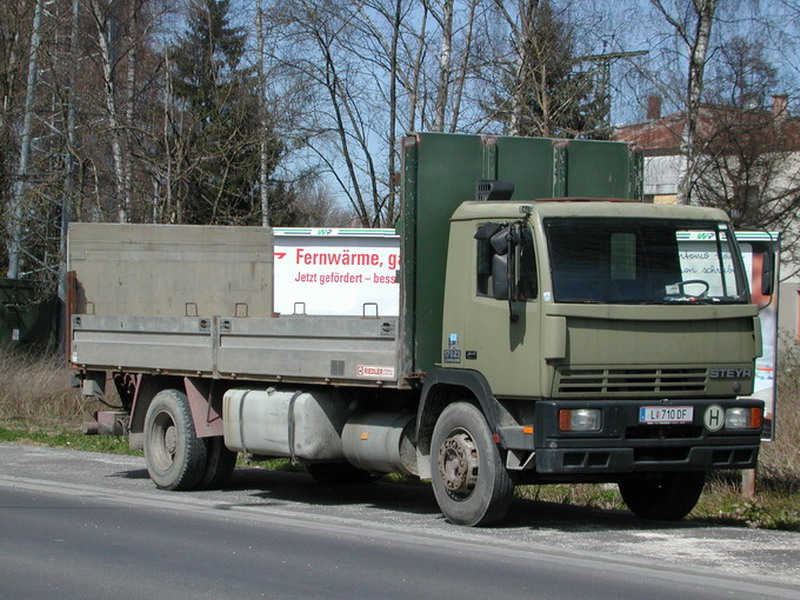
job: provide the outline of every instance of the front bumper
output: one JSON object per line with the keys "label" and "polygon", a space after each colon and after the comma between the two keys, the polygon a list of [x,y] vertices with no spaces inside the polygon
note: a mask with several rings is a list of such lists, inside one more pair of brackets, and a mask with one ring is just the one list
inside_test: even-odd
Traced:
{"label": "front bumper", "polygon": [[[516,457],[520,469],[531,469],[540,474],[574,474],[599,475],[667,471],[692,471],[714,469],[747,469],[756,467],[760,442],[761,429],[709,431],[704,425],[703,415],[710,405],[718,405],[725,408],[736,406],[764,408],[760,400],[698,400],[661,402],[665,406],[694,406],[693,422],[679,425],[652,425],[639,423],[639,411],[642,406],[660,404],[641,400],[609,401],[540,401],[536,403],[533,434],[524,435],[522,427],[502,427],[499,432],[504,446]],[[602,410],[601,430],[590,432],[565,432],[558,429],[559,409],[594,408]]]}

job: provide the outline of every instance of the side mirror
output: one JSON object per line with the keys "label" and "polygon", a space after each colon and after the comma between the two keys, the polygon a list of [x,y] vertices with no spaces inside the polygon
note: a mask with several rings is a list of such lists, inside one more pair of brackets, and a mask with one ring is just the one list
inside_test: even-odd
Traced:
{"label": "side mirror", "polygon": [[500,300],[509,300],[516,297],[515,257],[518,244],[518,238],[519,234],[517,228],[510,226],[502,229],[494,234],[489,240],[494,253],[492,259],[492,278],[493,298]]}
{"label": "side mirror", "polygon": [[506,227],[493,235],[490,239],[490,243],[495,254],[496,255],[504,256],[509,253],[510,237],[510,231],[508,227]]}
{"label": "side mirror", "polygon": [[501,300],[508,300],[510,288],[509,283],[509,269],[508,254],[502,255],[495,254],[492,258],[492,295],[494,299]]}
{"label": "side mirror", "polygon": [[763,258],[761,276],[761,293],[766,296],[771,296],[774,292],[775,261],[774,248],[771,243],[769,247],[764,253]]}

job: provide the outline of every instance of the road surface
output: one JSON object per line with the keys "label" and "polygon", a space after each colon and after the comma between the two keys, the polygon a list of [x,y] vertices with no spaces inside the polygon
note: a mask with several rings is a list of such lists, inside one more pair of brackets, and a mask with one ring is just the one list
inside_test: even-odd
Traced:
{"label": "road surface", "polygon": [[388,483],[348,487],[319,487],[305,474],[239,469],[227,490],[209,492],[175,493],[157,491],[149,480],[142,459],[0,443],[0,596],[11,598],[153,598],[366,598],[489,597],[512,598],[800,598],[800,534],[717,527],[689,521],[665,526],[645,523],[624,512],[591,510],[524,501],[515,502],[508,524],[494,529],[467,529],[450,525],[440,517],[429,487]]}

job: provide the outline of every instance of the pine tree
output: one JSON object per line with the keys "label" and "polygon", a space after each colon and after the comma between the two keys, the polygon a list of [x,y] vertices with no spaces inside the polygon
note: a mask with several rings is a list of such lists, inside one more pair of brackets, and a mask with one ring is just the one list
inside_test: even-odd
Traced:
{"label": "pine tree", "polygon": [[[180,116],[177,120],[176,135],[182,139],[174,145],[184,147],[181,169],[185,175],[177,192],[181,195],[179,221],[189,223],[222,224],[260,224],[259,170],[260,116],[257,79],[253,70],[241,64],[247,41],[245,32],[229,23],[230,0],[195,0],[190,9],[187,31],[169,51],[173,66],[173,86]],[[282,153],[282,146],[273,132],[269,140],[271,162],[269,171],[273,171]]]}
{"label": "pine tree", "polygon": [[486,109],[502,122],[507,134],[551,137],[596,137],[595,130],[602,126],[604,116],[602,103],[598,95],[595,72],[579,68],[584,64],[576,57],[572,26],[563,12],[557,12],[550,0],[527,0],[519,4],[521,14],[511,15],[501,1],[497,0],[510,27],[513,40],[513,64],[509,63],[500,89]]}

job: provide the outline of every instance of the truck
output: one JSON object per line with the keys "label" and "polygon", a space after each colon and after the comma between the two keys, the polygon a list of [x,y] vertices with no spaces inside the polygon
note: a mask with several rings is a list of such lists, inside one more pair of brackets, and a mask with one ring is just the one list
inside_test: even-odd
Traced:
{"label": "truck", "polygon": [[[122,403],[118,409],[96,412],[90,431],[127,435],[132,448],[143,448],[150,478],[160,489],[187,490],[222,486],[232,473],[238,452],[256,459],[282,457],[304,465],[313,478],[328,485],[370,481],[388,472],[428,479],[441,512],[452,523],[476,527],[500,522],[508,512],[516,485],[587,482],[617,484],[628,509],[642,518],[674,521],[693,509],[711,469],[753,469],[757,464],[764,403],[753,398],[754,364],[762,348],[757,308],[749,299],[747,275],[729,218],[720,209],[642,203],[642,152],[627,144],[600,141],[419,133],[402,141],[400,252],[395,278],[400,290],[396,315],[366,298],[361,314],[337,315],[275,312],[274,239],[270,228],[157,225],[72,224],[69,235],[70,309],[69,357],[84,394],[104,398],[112,381]],[[359,284],[349,267],[383,269],[378,252],[331,252],[309,241],[290,248],[297,265],[334,265],[338,280]],[[328,293],[320,280],[317,294]]]}

